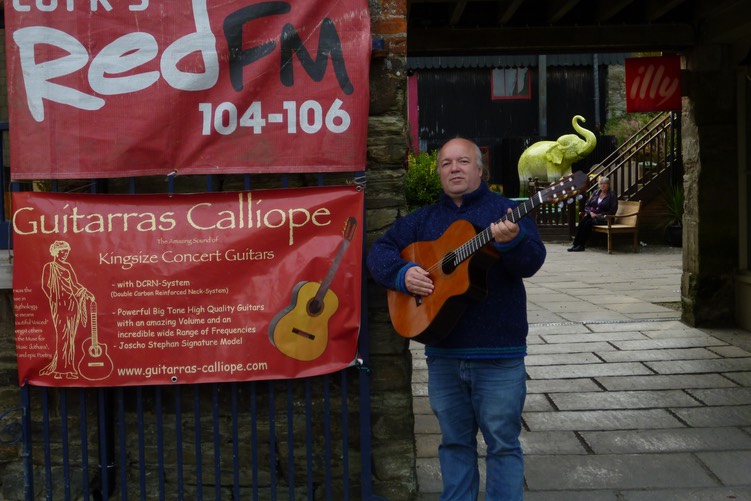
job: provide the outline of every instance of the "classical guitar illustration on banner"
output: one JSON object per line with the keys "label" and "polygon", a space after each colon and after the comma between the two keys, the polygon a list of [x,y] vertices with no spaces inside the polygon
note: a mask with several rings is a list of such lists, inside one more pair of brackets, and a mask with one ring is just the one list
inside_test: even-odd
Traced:
{"label": "classical guitar illustration on banner", "polygon": [[113,367],[113,363],[107,352],[107,345],[99,342],[98,337],[98,322],[97,303],[93,299],[90,303],[90,316],[91,336],[85,339],[82,346],[82,356],[78,366],[79,374],[88,380],[102,380],[107,378],[112,373]]}
{"label": "classical guitar illustration on banner", "polygon": [[[498,258],[494,250],[487,245],[494,240],[490,227],[480,230],[465,220],[455,221],[437,240],[412,243],[401,252],[401,256],[407,261],[418,263],[429,272],[435,286],[433,293],[427,296],[415,296],[392,290],[388,291],[388,306],[392,324],[399,335],[426,344],[438,342],[448,334],[464,311],[467,302],[485,297],[487,270]],[[587,187],[588,179],[584,172],[576,172],[572,175],[562,178],[517,206],[513,211],[501,217],[500,221],[509,220],[515,223],[545,202],[560,202],[579,194]]]}
{"label": "classical guitar illustration on banner", "polygon": [[315,360],[324,353],[328,342],[328,322],[339,307],[339,299],[330,287],[342,259],[355,233],[357,221],[354,217],[349,217],[344,224],[343,239],[339,246],[337,254],[327,274],[322,282],[301,281],[294,287],[290,305],[275,316],[271,322],[269,332],[270,341],[280,352],[294,359],[305,361]]}

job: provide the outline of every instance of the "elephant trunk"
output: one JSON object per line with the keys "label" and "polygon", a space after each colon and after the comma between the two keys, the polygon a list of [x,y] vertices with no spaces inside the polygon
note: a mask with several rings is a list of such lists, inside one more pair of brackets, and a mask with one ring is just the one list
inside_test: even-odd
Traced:
{"label": "elephant trunk", "polygon": [[595,134],[589,130],[582,127],[579,123],[587,121],[581,115],[575,115],[572,120],[572,125],[575,131],[580,135],[585,138],[585,142],[582,147],[582,150],[577,153],[582,157],[584,157],[593,151],[597,142]]}

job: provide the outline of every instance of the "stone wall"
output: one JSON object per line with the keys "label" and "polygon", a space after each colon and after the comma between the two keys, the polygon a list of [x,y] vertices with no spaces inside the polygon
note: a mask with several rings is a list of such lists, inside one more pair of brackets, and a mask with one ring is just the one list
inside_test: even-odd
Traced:
{"label": "stone wall", "polygon": [[735,66],[728,48],[723,46],[702,46],[691,51],[686,55],[688,99],[684,99],[682,123],[682,150],[684,169],[684,190],[686,199],[684,216],[683,247],[684,271],[682,281],[683,318],[692,325],[720,325],[732,323],[734,303],[733,292],[733,278],[738,262],[738,220],[737,216],[738,196],[737,179]]}

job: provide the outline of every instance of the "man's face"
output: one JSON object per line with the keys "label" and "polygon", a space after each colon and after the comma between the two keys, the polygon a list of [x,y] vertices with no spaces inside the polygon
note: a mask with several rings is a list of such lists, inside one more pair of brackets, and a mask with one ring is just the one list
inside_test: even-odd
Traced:
{"label": "man's face", "polygon": [[459,205],[464,194],[470,193],[480,186],[482,179],[482,171],[478,164],[476,149],[472,142],[462,139],[452,139],[445,144],[438,155],[438,168],[443,191]]}

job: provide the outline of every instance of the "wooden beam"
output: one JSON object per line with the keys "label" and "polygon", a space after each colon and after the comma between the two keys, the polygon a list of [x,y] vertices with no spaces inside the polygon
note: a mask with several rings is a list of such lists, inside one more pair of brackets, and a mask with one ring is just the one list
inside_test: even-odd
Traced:
{"label": "wooden beam", "polygon": [[568,51],[607,52],[650,51],[665,50],[681,50],[695,45],[698,38],[692,26],[671,24],[667,25],[609,26],[549,27],[525,28],[467,29],[433,28],[411,28],[408,37],[408,54],[413,56],[430,55],[464,55],[526,53],[554,53]]}
{"label": "wooden beam", "polygon": [[568,12],[576,6],[581,0],[568,0],[563,2],[554,2],[549,12],[548,19],[549,24],[555,23],[565,16]]}
{"label": "wooden beam", "polygon": [[505,4],[499,3],[499,24],[502,26],[508,23],[525,0],[512,0],[510,4],[509,4],[504,7]]}
{"label": "wooden beam", "polygon": [[458,24],[462,16],[467,4],[467,0],[461,0],[455,4],[449,23],[450,26],[454,26]]}
{"label": "wooden beam", "polygon": [[605,22],[611,19],[626,7],[633,3],[634,0],[613,0],[609,2],[597,2],[597,11],[595,17],[597,22],[600,23]]}
{"label": "wooden beam", "polygon": [[648,0],[645,9],[645,17],[648,22],[653,22],[659,19],[670,11],[684,3],[687,0]]}
{"label": "wooden beam", "polygon": [[702,21],[699,27],[699,34],[702,41],[710,43],[721,43],[748,42],[751,31],[751,2],[745,1],[739,1],[715,15],[708,17]]}

